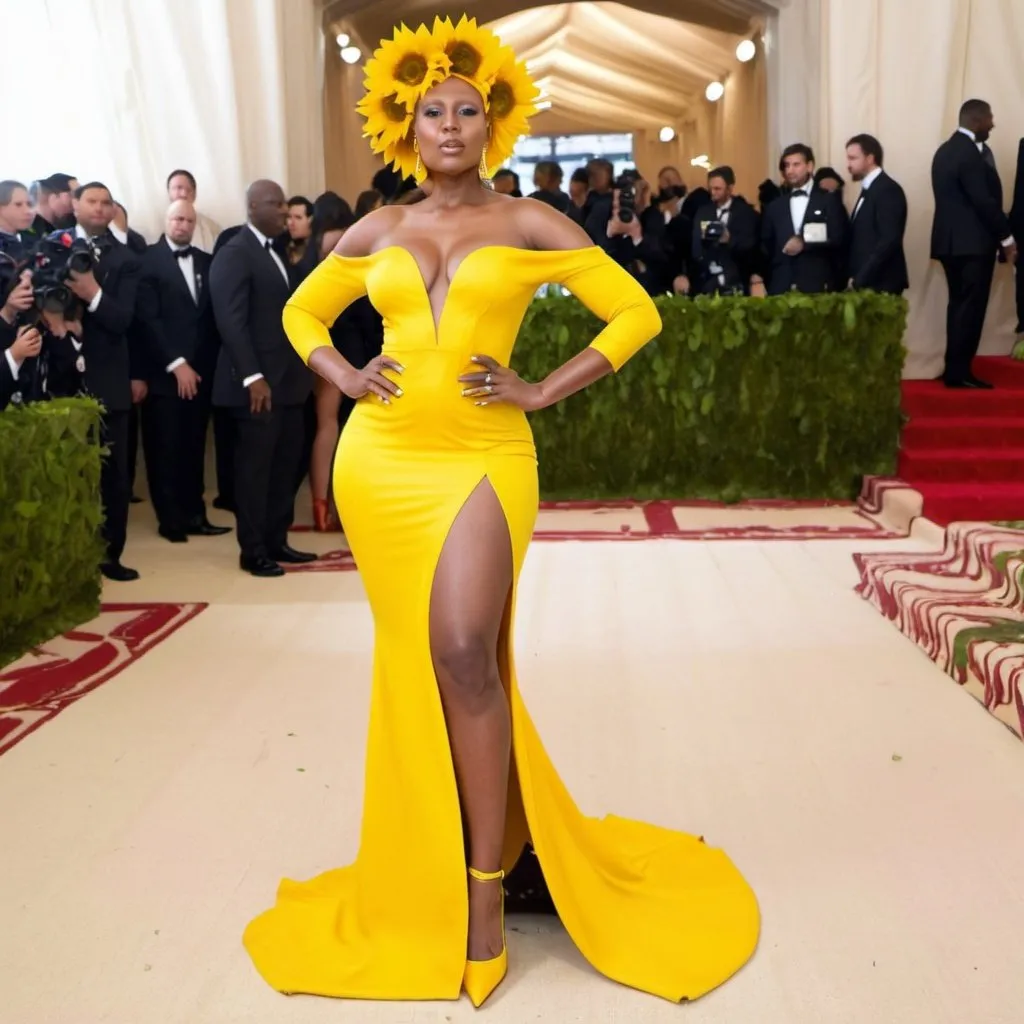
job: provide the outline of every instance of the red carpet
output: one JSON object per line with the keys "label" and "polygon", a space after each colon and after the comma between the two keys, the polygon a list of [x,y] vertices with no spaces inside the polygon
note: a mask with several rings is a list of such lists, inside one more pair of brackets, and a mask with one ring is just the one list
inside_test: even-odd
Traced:
{"label": "red carpet", "polygon": [[995,521],[1024,519],[1024,362],[1003,358],[980,358],[975,361],[975,373],[996,385],[993,391],[952,390],[935,381],[905,381],[903,387],[903,409],[910,418],[902,435],[899,476],[924,495],[924,516],[942,525],[965,520]]}

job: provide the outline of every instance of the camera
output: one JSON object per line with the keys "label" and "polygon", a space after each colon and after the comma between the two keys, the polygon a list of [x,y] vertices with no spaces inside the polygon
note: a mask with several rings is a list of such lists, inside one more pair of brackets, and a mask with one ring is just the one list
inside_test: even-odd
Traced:
{"label": "camera", "polygon": [[725,235],[726,227],[724,223],[720,220],[715,219],[708,222],[704,225],[703,238],[706,242],[719,243]]}
{"label": "camera", "polygon": [[96,261],[92,246],[87,240],[77,238],[68,231],[56,231],[43,237],[36,246],[28,264],[33,276],[32,280],[37,308],[42,311],[60,314],[68,318],[75,318],[79,311],[79,301],[66,284],[71,273],[87,273],[94,269]]}
{"label": "camera", "polygon": [[635,173],[625,172],[615,180],[613,186],[619,193],[619,205],[618,220],[624,224],[630,224],[636,217],[636,183],[637,177]]}

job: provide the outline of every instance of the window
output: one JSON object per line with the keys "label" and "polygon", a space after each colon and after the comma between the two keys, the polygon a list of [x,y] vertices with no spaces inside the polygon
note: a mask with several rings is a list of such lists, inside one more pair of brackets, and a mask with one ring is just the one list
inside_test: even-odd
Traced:
{"label": "window", "polygon": [[634,166],[633,153],[633,136],[628,133],[616,134],[588,134],[549,136],[528,136],[520,140],[506,165],[520,176],[522,193],[526,195],[533,191],[533,175],[536,164],[543,160],[556,160],[562,167],[566,183],[573,172],[595,158],[607,159],[613,164],[616,176],[625,169]]}

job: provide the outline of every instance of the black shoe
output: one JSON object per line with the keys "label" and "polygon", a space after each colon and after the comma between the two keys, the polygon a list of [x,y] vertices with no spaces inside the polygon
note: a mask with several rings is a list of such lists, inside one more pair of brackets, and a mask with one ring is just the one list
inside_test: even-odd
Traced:
{"label": "black shoe", "polygon": [[306,552],[301,552],[292,548],[286,544],[279,549],[275,550],[270,553],[271,558],[279,562],[287,564],[306,564],[316,561],[319,556],[315,554]]}
{"label": "black shoe", "polygon": [[242,570],[255,577],[264,578],[271,578],[284,576],[285,572],[278,563],[265,556],[249,557],[242,555],[239,563]]}
{"label": "black shoe", "polygon": [[989,390],[993,389],[994,385],[971,374],[965,379],[968,386],[976,389]]}
{"label": "black shoe", "polygon": [[217,509],[235,514],[238,511],[234,502],[219,496],[212,501],[212,506]]}
{"label": "black shoe", "polygon": [[135,570],[124,566],[119,562],[107,562],[100,566],[101,573],[109,580],[120,582],[130,582],[140,579],[140,574]]}
{"label": "black shoe", "polygon": [[224,526],[216,526],[208,521],[205,516],[189,523],[186,529],[187,534],[193,536],[204,536],[208,537],[225,535],[232,532],[232,528]]}
{"label": "black shoe", "polygon": [[160,526],[158,530],[159,535],[166,540],[174,544],[187,543],[189,539],[187,533],[183,530],[171,529]]}
{"label": "black shoe", "polygon": [[143,503],[143,499],[140,498],[132,493],[130,500],[130,504],[138,504]]}

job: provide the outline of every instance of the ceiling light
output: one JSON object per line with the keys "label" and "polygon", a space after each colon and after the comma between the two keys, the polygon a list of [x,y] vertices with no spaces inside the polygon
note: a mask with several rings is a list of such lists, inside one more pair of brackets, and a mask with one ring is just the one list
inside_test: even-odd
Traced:
{"label": "ceiling light", "polygon": [[675,138],[676,134],[674,129],[669,126],[665,126],[660,129],[659,138],[662,143],[669,143]]}
{"label": "ceiling light", "polygon": [[345,33],[339,33],[336,37],[336,41],[339,48],[344,48],[350,45],[351,40],[349,35]]}
{"label": "ceiling light", "polygon": [[706,154],[702,154],[691,159],[691,166],[700,167],[707,169],[710,169],[711,165],[709,156]]}
{"label": "ceiling light", "polygon": [[705,93],[707,100],[714,102],[718,101],[723,96],[725,89],[723,84],[718,81],[712,81],[707,87]]}
{"label": "ceiling light", "polygon": [[756,46],[753,40],[745,39],[738,44],[736,50],[736,56],[739,61],[744,63],[753,59],[756,54]]}
{"label": "ceiling light", "polygon": [[341,49],[340,55],[343,61],[349,64],[356,64],[361,58],[361,51],[359,47],[350,45]]}

